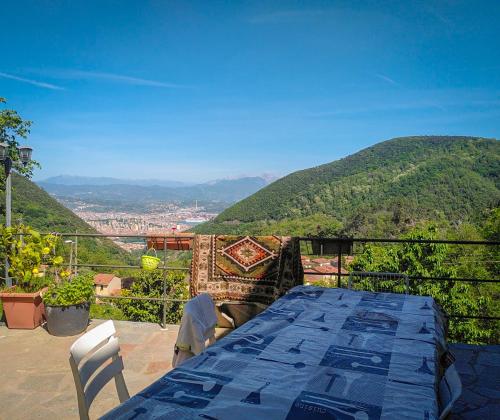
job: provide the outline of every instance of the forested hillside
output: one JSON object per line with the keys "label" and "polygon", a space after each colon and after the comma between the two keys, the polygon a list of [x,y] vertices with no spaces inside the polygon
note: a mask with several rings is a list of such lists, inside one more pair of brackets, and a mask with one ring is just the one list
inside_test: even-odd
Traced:
{"label": "forested hillside", "polygon": [[[42,232],[77,233],[97,233],[94,229],[73,213],[58,202],[38,186],[29,180],[14,173],[13,178],[13,207],[12,222],[27,224]],[[80,262],[88,262],[105,264],[130,262],[130,255],[107,239],[89,239],[79,239],[78,257]],[[3,189],[0,193],[0,220],[4,224],[5,212],[5,197]]]}
{"label": "forested hillside", "polygon": [[480,223],[491,209],[498,206],[500,199],[500,144],[499,140],[468,137],[436,136],[398,138],[380,143],[347,157],[321,166],[296,172],[280,179],[221,213],[214,221],[198,226],[195,231],[207,233],[300,234],[391,236],[398,235],[413,227],[420,221],[430,220],[457,225],[463,222]]}

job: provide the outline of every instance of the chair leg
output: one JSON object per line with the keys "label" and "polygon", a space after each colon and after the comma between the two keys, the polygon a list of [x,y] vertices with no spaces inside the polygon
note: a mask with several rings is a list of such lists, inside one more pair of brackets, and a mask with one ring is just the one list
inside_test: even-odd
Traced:
{"label": "chair leg", "polygon": [[120,403],[122,403],[130,398],[130,397],[124,378],[123,373],[120,373],[115,376],[115,383]]}
{"label": "chair leg", "polygon": [[80,420],[89,420],[89,415],[84,392],[80,379],[78,368],[72,357],[70,357],[70,364],[74,379],[78,401],[78,405]]}

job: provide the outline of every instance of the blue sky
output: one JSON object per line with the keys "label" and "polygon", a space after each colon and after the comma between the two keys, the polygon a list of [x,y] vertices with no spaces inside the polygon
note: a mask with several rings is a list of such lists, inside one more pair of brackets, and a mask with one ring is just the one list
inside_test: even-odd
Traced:
{"label": "blue sky", "polygon": [[500,137],[500,7],[498,1],[226,1],[103,1],[3,0],[2,5],[2,35],[0,39],[0,96],[7,97],[9,106],[35,122],[29,142],[43,168],[35,174],[35,179],[61,174],[131,178],[156,178],[198,181],[232,176],[271,173],[278,175],[332,161],[383,140],[403,135],[438,134]]}

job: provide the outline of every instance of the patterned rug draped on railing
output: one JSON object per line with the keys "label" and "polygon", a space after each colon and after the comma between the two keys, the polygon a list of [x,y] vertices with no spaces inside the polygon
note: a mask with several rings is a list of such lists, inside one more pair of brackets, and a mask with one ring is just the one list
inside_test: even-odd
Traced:
{"label": "patterned rug draped on railing", "polygon": [[260,236],[196,235],[193,242],[193,252],[190,288],[192,297],[204,292],[210,294],[214,300],[219,301],[224,300],[270,304],[291,288],[303,283],[303,270],[300,257],[300,244],[298,238],[274,236]]}

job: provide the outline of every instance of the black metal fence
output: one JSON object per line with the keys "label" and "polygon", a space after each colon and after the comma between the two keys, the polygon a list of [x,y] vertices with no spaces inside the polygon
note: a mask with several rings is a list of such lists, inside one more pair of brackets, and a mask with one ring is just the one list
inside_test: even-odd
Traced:
{"label": "black metal fence", "polygon": [[[452,247],[468,247],[471,252],[461,253],[461,264],[487,264],[498,269],[500,261],[494,259],[498,253],[492,252],[500,247],[500,242],[463,240],[400,239],[378,238],[322,238],[300,237],[303,256],[328,257],[327,269],[319,270],[309,267],[305,263],[305,281],[311,283],[319,282],[334,287],[347,287],[350,273],[349,262],[363,253],[365,247],[369,244],[376,244],[380,246],[396,246],[404,244],[442,244]],[[67,239],[73,239],[71,249],[71,269],[76,272],[81,268],[86,268],[103,271],[124,270],[141,270],[141,264],[96,264],[90,261],[78,261],[78,238],[108,238],[112,240],[127,238],[143,245],[145,251],[148,238],[154,237],[162,239],[164,245],[169,240],[179,239],[178,235],[145,235],[65,233],[60,235]],[[458,283],[473,287],[475,298],[480,299],[485,293],[489,293],[489,298],[494,300],[494,304],[498,307],[500,294],[500,278],[458,277],[417,276],[407,275],[415,291],[418,285],[437,283],[452,285]],[[164,328],[166,324],[168,304],[174,302],[183,302],[187,300],[174,298],[168,295],[166,285],[167,276],[169,271],[182,271],[188,274],[189,268],[168,265],[168,252],[166,244],[162,249],[161,263],[157,269],[162,271],[163,281],[163,292],[161,297],[128,296],[118,296],[96,295],[99,300],[116,300],[120,299],[137,300],[147,300],[162,303],[162,318],[161,323]],[[471,320],[500,326],[500,318],[499,313],[492,314],[478,313],[465,313],[458,311],[459,313],[448,312],[447,317],[458,322]],[[449,260],[443,264],[456,264],[451,251]],[[472,252],[480,246],[484,252]],[[193,237],[183,235],[184,239]],[[493,341],[499,340],[497,334]]]}

